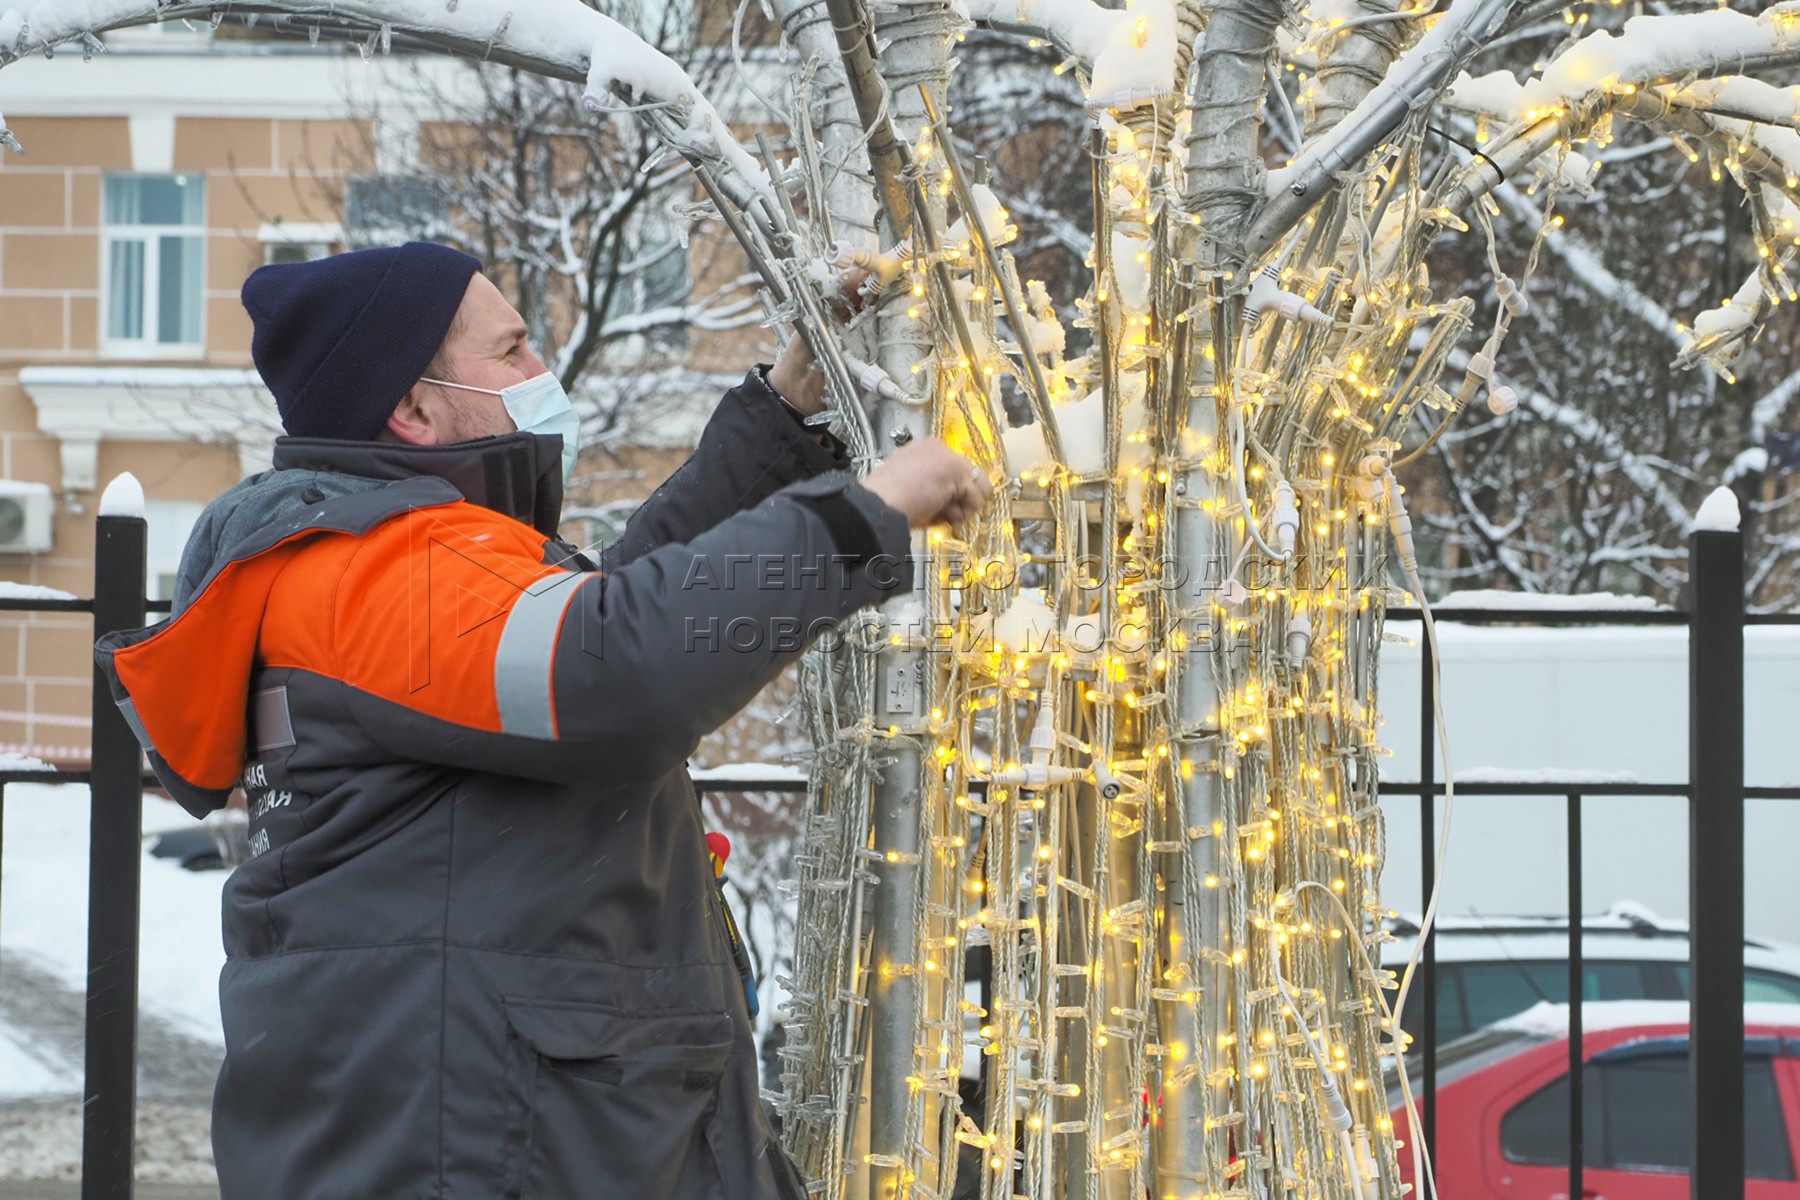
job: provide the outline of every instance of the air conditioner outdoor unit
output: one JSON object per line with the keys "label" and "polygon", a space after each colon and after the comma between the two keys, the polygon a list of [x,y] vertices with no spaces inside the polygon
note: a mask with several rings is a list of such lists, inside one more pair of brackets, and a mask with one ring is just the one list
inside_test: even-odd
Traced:
{"label": "air conditioner outdoor unit", "polygon": [[49,487],[43,484],[0,480],[0,554],[38,553],[50,550],[53,544],[54,498]]}

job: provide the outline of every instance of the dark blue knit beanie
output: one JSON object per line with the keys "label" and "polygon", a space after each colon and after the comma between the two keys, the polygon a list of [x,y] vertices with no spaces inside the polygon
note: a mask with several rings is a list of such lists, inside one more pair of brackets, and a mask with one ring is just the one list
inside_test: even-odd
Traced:
{"label": "dark blue knit beanie", "polygon": [[378,433],[408,390],[417,382],[444,341],[480,261],[455,249],[434,243],[414,242],[400,246],[362,250],[308,262],[266,265],[252,273],[242,288],[242,300],[254,323],[252,354],[254,363],[275,398],[286,431],[292,436],[368,440]]}

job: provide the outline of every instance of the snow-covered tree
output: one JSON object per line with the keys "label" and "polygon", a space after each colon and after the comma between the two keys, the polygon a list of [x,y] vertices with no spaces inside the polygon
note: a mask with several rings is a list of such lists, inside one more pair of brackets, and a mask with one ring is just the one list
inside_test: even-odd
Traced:
{"label": "snow-covered tree", "polygon": [[[741,145],[689,73],[577,0],[337,0],[329,5],[267,2],[232,11],[283,10],[378,47],[406,40],[584,83],[595,111],[625,99],[692,166],[695,179],[759,272],[770,313],[795,320],[825,373],[836,426],[863,462],[922,433],[942,434],[1006,486],[980,520],[920,539],[916,590],[807,663],[800,680],[814,784],[799,871],[785,1137],[825,1196],[1304,1196],[1345,1200],[1404,1194],[1381,1069],[1394,1048],[1387,981],[1372,965],[1383,841],[1378,795],[1377,666],[1390,573],[1424,594],[1402,477],[1409,448],[1462,433],[1468,407],[1534,412],[1552,425],[1579,412],[1565,376],[1510,356],[1562,192],[1581,189],[1620,127],[1643,126],[1668,175],[1697,156],[1741,187],[1756,260],[1702,305],[1649,277],[1629,280],[1682,324],[1679,357],[1732,377],[1791,285],[1800,172],[1793,94],[1769,82],[1800,59],[1800,3],[1749,13],[1675,3],[1604,30],[1585,4],[1529,73],[1471,74],[1486,54],[1563,13],[1561,0],[1360,1],[1138,0],[1112,10],[1081,0],[771,1],[792,70],[774,104],[793,146]],[[1066,328],[1051,292],[1018,270],[1012,214],[960,149],[945,111],[954,61],[970,20],[1055,46],[1087,113],[1088,250]],[[0,66],[7,56],[155,14],[155,0],[0,0]],[[1436,245],[1492,228],[1491,302],[1433,256]],[[878,302],[844,334],[825,315],[841,269],[854,263],[881,283]],[[983,1050],[979,1117],[965,1110],[958,1082],[965,1038]],[[984,944],[992,965],[989,1003],[964,995],[963,953]],[[1566,342],[1591,336],[1574,305],[1543,304]],[[1615,468],[1652,493],[1640,448],[1617,442]],[[1475,135],[1466,147],[1436,131],[1466,117]],[[1596,509],[1594,542],[1629,540]],[[1521,185],[1541,216],[1506,214]],[[974,1180],[957,1172],[963,1146],[979,1152]],[[1265,124],[1293,148],[1271,157]],[[1006,401],[1033,419],[1009,429]],[[1415,1181],[1427,1166],[1408,1136]]]}
{"label": "snow-covered tree", "polygon": [[[754,339],[720,337],[755,325],[763,318],[739,247],[704,228],[693,210],[694,186],[686,165],[645,123],[624,112],[600,117],[583,105],[585,85],[494,62],[475,62],[450,77],[419,69],[402,100],[406,113],[365,112],[372,159],[388,128],[417,128],[417,145],[404,146],[390,176],[351,180],[342,196],[348,242],[357,246],[424,237],[456,246],[480,258],[530,328],[533,343],[584,409],[583,443],[600,448],[641,437],[665,410],[670,393],[715,392],[741,374],[742,366],[714,346],[748,346]],[[697,86],[727,109],[741,106],[743,90],[721,50],[695,42],[695,14],[687,5],[627,0],[606,10],[688,71]],[[306,22],[283,14],[276,23],[305,37]]]}

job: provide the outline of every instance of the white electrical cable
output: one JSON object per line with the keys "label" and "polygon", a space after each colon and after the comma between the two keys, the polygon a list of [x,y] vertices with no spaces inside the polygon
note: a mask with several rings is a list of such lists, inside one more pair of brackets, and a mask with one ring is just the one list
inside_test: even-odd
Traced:
{"label": "white electrical cable", "polygon": [[[1424,1178],[1426,1187],[1422,1194],[1435,1199],[1438,1195],[1435,1179],[1435,1169],[1429,1155],[1424,1152],[1419,1139],[1420,1118],[1416,1100],[1413,1095],[1403,1055],[1396,1053],[1395,1064],[1402,1095],[1403,1107],[1408,1117],[1415,1181]],[[1378,983],[1378,972],[1361,938],[1353,937],[1355,947],[1365,969],[1388,1029],[1398,1031],[1398,1007],[1389,1007],[1382,996]],[[1358,920],[1352,916],[1338,895],[1323,884],[1313,880],[1303,880],[1295,886],[1296,893],[1310,889],[1317,890],[1333,903],[1345,924],[1347,934],[1353,935],[1360,927]],[[1366,1130],[1357,1130],[1366,1140]]]}
{"label": "white electrical cable", "polygon": [[[1402,490],[1385,463],[1381,473],[1390,515],[1390,528],[1400,555],[1402,569],[1417,600],[1426,636],[1422,656],[1422,669],[1430,669],[1433,683],[1434,721],[1445,782],[1444,814],[1435,860],[1433,888],[1397,991],[1392,1029],[1399,1034],[1398,1017],[1402,1013],[1412,980],[1434,925],[1445,874],[1454,799],[1454,777],[1449,760],[1446,722],[1443,709],[1441,668],[1435,622],[1418,573],[1411,523],[1402,498]],[[1402,1050],[1396,1036],[1396,1062],[1407,1101],[1415,1179],[1422,1179],[1422,1138],[1405,1073]],[[1435,1037],[1435,1030],[1421,1030],[1421,1037]],[[1430,1194],[1436,1196],[1435,1179]]]}
{"label": "white electrical cable", "polygon": [[1250,539],[1271,559],[1284,562],[1293,560],[1292,550],[1284,554],[1265,539],[1259,527],[1248,496],[1244,464],[1245,448],[1245,433],[1241,406],[1234,398],[1230,405],[1230,427],[1233,449],[1231,476],[1236,490],[1236,498],[1243,511],[1244,524]]}
{"label": "white electrical cable", "polygon": [[1333,1075],[1328,1058],[1320,1048],[1302,1014],[1297,1000],[1289,989],[1280,969],[1278,945],[1272,941],[1269,948],[1271,973],[1294,1021],[1320,1074],[1321,1089],[1325,1099],[1328,1117],[1341,1140],[1345,1166],[1356,1200],[1366,1200],[1365,1184],[1352,1138],[1353,1127],[1360,1131]]}

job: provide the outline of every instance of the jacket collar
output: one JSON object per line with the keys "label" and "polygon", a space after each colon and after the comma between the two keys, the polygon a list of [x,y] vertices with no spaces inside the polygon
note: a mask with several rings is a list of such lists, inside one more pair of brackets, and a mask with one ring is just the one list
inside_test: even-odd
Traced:
{"label": "jacket collar", "polygon": [[276,469],[314,470],[391,482],[430,475],[457,487],[466,500],[528,524],[549,537],[556,536],[562,501],[560,437],[517,432],[455,444],[434,446],[312,438],[281,437],[274,442],[273,465]]}

